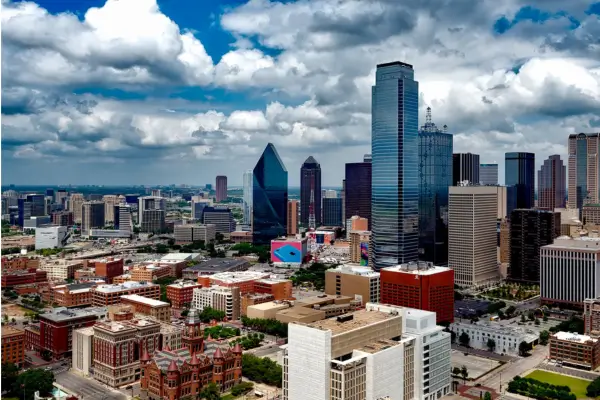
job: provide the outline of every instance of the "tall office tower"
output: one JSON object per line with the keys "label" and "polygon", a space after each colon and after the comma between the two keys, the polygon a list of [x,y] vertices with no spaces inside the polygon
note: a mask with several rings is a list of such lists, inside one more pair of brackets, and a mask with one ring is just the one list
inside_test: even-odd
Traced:
{"label": "tall office tower", "polygon": [[161,189],[152,189],[151,192],[151,196],[158,197],[162,197]]}
{"label": "tall office tower", "polygon": [[215,198],[216,202],[220,202],[226,200],[227,198],[227,177],[221,175],[216,177],[216,193]]}
{"label": "tall office tower", "polygon": [[253,175],[252,170],[246,170],[243,175],[243,223],[246,225],[251,225],[252,201]]}
{"label": "tall office tower", "polygon": [[342,210],[342,198],[323,198],[323,225],[327,226],[336,227],[343,227]]}
{"label": "tall office tower", "polygon": [[288,200],[287,219],[287,235],[293,235],[297,234],[298,230],[298,206],[299,200]]}
{"label": "tall office tower", "polygon": [[235,221],[233,215],[231,211],[228,207],[219,206],[215,207],[205,207],[203,214],[203,224],[211,224],[215,225],[216,232],[225,235],[226,238],[229,238],[230,233],[235,230]]}
{"label": "tall office tower", "polygon": [[376,73],[376,84],[372,88],[372,214],[370,220],[372,224],[372,244],[373,266],[375,270],[404,263],[418,260],[418,220],[419,194],[418,149],[418,82],[414,80],[413,66],[397,61],[378,65]]}
{"label": "tall office tower", "polygon": [[371,303],[367,303],[365,309],[341,316],[305,324],[293,322],[289,324],[288,346],[284,351],[282,392],[284,400],[304,399],[308,400],[375,399],[404,400],[409,399],[435,400],[450,393],[451,387],[450,333],[444,332],[442,327],[436,325],[435,313],[426,311]]}
{"label": "tall office tower", "polygon": [[452,186],[453,146],[453,136],[445,132],[446,125],[442,131],[431,120],[431,107],[427,108],[426,122],[419,131],[419,178],[420,184],[419,207],[419,258],[423,261],[428,261],[440,266],[445,266],[448,262],[448,230],[447,223],[448,201],[448,187]]}
{"label": "tall office tower", "polygon": [[212,201],[209,199],[204,199],[199,196],[192,196],[191,203],[191,215],[192,219],[199,221],[203,221],[203,212],[206,207],[212,206]]}
{"label": "tall office tower", "polygon": [[540,248],[545,245],[552,244],[555,238],[560,236],[560,213],[558,212],[535,209],[516,209],[512,211],[510,222],[510,254],[507,278],[509,281],[535,285],[539,285],[540,281]]}
{"label": "tall office tower", "polygon": [[590,203],[595,204],[600,203],[600,198],[599,194],[600,188],[600,175],[597,170],[600,166],[599,154],[600,144],[600,133],[580,133],[570,135],[568,149],[569,153],[568,164],[568,207],[581,210],[584,203]]}
{"label": "tall office tower", "polygon": [[47,215],[46,200],[45,195],[41,194],[28,194],[23,198],[18,199],[18,220],[19,226],[24,226],[26,220],[30,219],[31,217],[35,217]]}
{"label": "tall office tower", "polygon": [[69,211],[73,211],[74,221],[77,225],[82,223],[82,205],[85,200],[84,199],[83,194],[79,193],[71,193],[69,201]]}
{"label": "tall office tower", "polygon": [[66,190],[64,189],[59,189],[59,190],[55,192],[55,200],[54,200],[56,204],[65,205],[65,202],[68,196],[68,194]]}
{"label": "tall office tower", "polygon": [[131,233],[133,232],[132,207],[130,205],[123,203],[116,205],[114,210],[115,216],[115,228],[124,231]]}
{"label": "tall office tower", "polygon": [[354,216],[359,216],[367,219],[369,224],[368,229],[371,230],[371,212],[372,182],[371,178],[372,170],[372,165],[370,156],[365,156],[364,162],[355,163],[347,163],[345,166],[345,202],[344,211],[345,213],[344,220],[348,220]]}
{"label": "tall office tower", "polygon": [[54,193],[55,193],[54,189],[48,188],[47,190],[46,188],[45,195],[46,197],[50,197],[54,198]]}
{"label": "tall office tower", "polygon": [[467,181],[472,184],[479,184],[480,180],[480,157],[478,154],[466,153],[455,153],[453,156],[453,166],[452,170],[453,175],[452,180],[452,185],[457,186],[460,182]]}
{"label": "tall office tower", "polygon": [[498,276],[497,257],[497,233],[498,193],[497,188],[492,186],[454,186],[449,188],[449,208],[448,212],[449,242],[448,266],[455,271],[455,283],[460,286],[479,286],[497,281]]}
{"label": "tall office tower", "polygon": [[269,142],[257,163],[253,171],[253,244],[270,245],[271,240],[281,236],[285,236],[287,232],[288,175],[287,171],[273,144]]}
{"label": "tall office tower", "polygon": [[345,213],[345,208],[346,188],[346,184],[345,180],[346,179],[342,180],[342,189],[340,192],[340,197],[342,200],[342,215],[344,226],[345,229],[345,220],[346,222]]}
{"label": "tall office tower", "polygon": [[553,210],[556,208],[564,208],[566,203],[566,169],[559,155],[552,155],[545,160],[538,172],[538,207],[544,209]]}
{"label": "tall office tower", "polygon": [[86,236],[90,234],[90,230],[96,228],[100,228],[104,227],[105,219],[105,206],[104,202],[100,201],[87,201],[82,204],[82,216],[81,235]]}
{"label": "tall office tower", "polygon": [[535,207],[534,189],[535,171],[535,154],[531,153],[517,152],[505,153],[505,178],[506,186],[516,186],[517,195],[517,202],[516,207],[525,209]]}
{"label": "tall office tower", "polygon": [[329,189],[324,191],[324,195],[323,198],[337,198],[338,196],[338,191]]}
{"label": "tall office tower", "polygon": [[[321,225],[322,209],[321,169],[319,163],[310,155],[302,165],[300,173],[300,224],[304,227],[313,229]],[[311,210],[314,215],[314,226],[310,226],[312,222],[311,219]]]}
{"label": "tall office tower", "polygon": [[[138,211],[138,221],[139,225],[143,225],[145,215],[145,211],[150,210],[163,210],[163,220],[166,213],[166,202],[164,198],[155,196],[145,196],[137,198],[139,202]],[[156,214],[152,214],[152,218],[156,221],[159,216],[155,213]]]}
{"label": "tall office tower", "polygon": [[7,190],[2,193],[3,198],[5,198],[7,202],[7,206],[9,207],[18,206],[19,193],[13,190]]}
{"label": "tall office tower", "polygon": [[104,201],[105,205],[105,224],[109,225],[113,225],[117,222],[115,218],[114,210],[116,205],[120,203],[120,198],[116,195],[105,195],[102,200]]}
{"label": "tall office tower", "polygon": [[142,220],[140,226],[141,232],[150,233],[160,233],[164,231],[165,227],[165,210],[159,209],[145,209],[142,214]]}
{"label": "tall office tower", "polygon": [[480,164],[480,185],[498,185],[498,164]]}

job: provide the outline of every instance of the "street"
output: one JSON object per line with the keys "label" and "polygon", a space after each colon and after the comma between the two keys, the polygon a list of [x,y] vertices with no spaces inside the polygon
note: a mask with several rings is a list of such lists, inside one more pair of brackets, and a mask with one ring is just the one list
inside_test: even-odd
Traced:
{"label": "street", "polygon": [[55,375],[55,381],[69,391],[77,395],[82,400],[126,400],[129,396],[116,391],[93,380],[82,377],[72,372],[66,372]]}

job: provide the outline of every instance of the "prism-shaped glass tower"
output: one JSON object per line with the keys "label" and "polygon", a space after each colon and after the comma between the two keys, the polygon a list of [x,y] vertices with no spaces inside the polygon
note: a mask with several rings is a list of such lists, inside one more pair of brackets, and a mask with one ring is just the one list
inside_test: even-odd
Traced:
{"label": "prism-shaped glass tower", "polygon": [[271,240],[281,236],[285,236],[287,232],[288,174],[286,169],[273,144],[269,142],[253,171],[253,197],[252,201],[253,229],[253,243],[261,245],[269,245]]}

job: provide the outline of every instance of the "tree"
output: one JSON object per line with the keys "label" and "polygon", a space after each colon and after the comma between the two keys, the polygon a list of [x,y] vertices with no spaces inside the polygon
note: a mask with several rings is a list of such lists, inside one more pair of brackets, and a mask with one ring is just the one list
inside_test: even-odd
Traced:
{"label": "tree", "polygon": [[19,368],[16,364],[12,363],[2,363],[1,372],[1,386],[2,390],[10,391],[16,381],[19,372]]}
{"label": "tree", "polygon": [[450,331],[451,337],[451,342],[452,344],[456,342],[456,338],[457,334],[453,331]]}
{"label": "tree", "polygon": [[282,384],[282,367],[274,361],[268,358],[262,358],[245,352],[242,356],[242,375],[251,381],[263,383],[281,388]]}
{"label": "tree", "polygon": [[217,384],[213,382],[212,382],[203,388],[199,395],[201,399],[210,400],[219,400],[220,398],[220,392],[219,388]]}
{"label": "tree", "polygon": [[490,392],[486,392],[483,399],[486,400],[492,400],[492,396]]}
{"label": "tree", "polygon": [[452,375],[457,376],[459,376],[461,372],[461,369],[458,367],[454,367],[452,370]]}
{"label": "tree", "polygon": [[241,382],[241,383],[234,386],[231,390],[231,394],[234,396],[240,396],[250,391],[254,388],[254,384],[251,382]]}
{"label": "tree", "polygon": [[535,315],[533,311],[529,311],[527,316],[530,321],[534,321],[535,317]]}
{"label": "tree", "polygon": [[540,320],[537,318],[535,318],[534,323],[537,327],[538,326],[540,325]]}
{"label": "tree", "polygon": [[54,376],[53,372],[42,369],[31,369],[18,376],[13,386],[13,393],[23,399],[33,399],[35,391],[39,391],[41,395],[45,396],[51,393],[53,389]]}
{"label": "tree", "polygon": [[598,378],[597,378],[588,385],[586,393],[588,397],[593,398],[595,398],[600,397],[600,377]]}
{"label": "tree", "polygon": [[459,342],[461,345],[465,347],[469,347],[470,339],[469,335],[465,332],[462,332],[459,337]]}
{"label": "tree", "polygon": [[524,341],[522,341],[519,345],[518,351],[519,349],[519,354],[524,357],[529,355],[528,354],[528,353],[531,349],[531,345]]}
{"label": "tree", "polygon": [[540,332],[539,339],[541,345],[547,345],[549,340],[550,335],[548,331],[545,330]]}
{"label": "tree", "polygon": [[548,318],[546,314],[544,314],[543,317],[543,321],[546,322],[548,321]]}
{"label": "tree", "polygon": [[469,374],[467,369],[464,365],[461,367],[460,374],[462,376],[464,384],[466,384],[466,379],[467,379]]}
{"label": "tree", "polygon": [[521,323],[525,323],[526,322],[526,318],[524,314],[521,314],[521,318],[520,321]]}
{"label": "tree", "polygon": [[490,352],[494,352],[494,351],[496,347],[496,343],[494,339],[490,338],[487,341],[487,347]]}

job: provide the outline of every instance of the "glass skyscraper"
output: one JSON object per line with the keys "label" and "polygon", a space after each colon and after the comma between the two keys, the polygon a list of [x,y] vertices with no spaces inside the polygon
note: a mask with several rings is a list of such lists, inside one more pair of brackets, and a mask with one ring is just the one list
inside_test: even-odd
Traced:
{"label": "glass skyscraper", "polygon": [[430,108],[428,108],[426,123],[419,132],[419,181],[420,185],[419,208],[419,258],[424,261],[430,261],[436,265],[445,266],[448,262],[448,229],[447,222],[449,186],[452,186],[453,174],[452,170],[453,162],[453,136],[438,128],[431,120]]}
{"label": "glass skyscraper", "polygon": [[372,189],[372,162],[371,155],[367,155],[370,157],[365,156],[364,161],[357,163],[347,163],[345,166],[345,197],[344,222],[354,216],[359,216],[368,219],[369,230],[372,225],[371,209]]}
{"label": "glass skyscraper", "polygon": [[315,225],[312,229],[321,225],[322,209],[321,174],[320,164],[310,155],[305,161],[301,167],[300,188],[300,224],[304,227],[309,227],[311,194],[311,190],[313,192]]}
{"label": "glass skyscraper", "polygon": [[372,89],[372,245],[373,267],[377,270],[386,267],[418,260],[418,215],[419,199],[418,154],[418,82],[414,80],[414,71],[412,65],[396,61],[378,65],[376,72],[376,82]]}
{"label": "glass skyscraper", "polygon": [[466,153],[457,153],[453,155],[453,186],[458,186],[460,182],[466,181],[476,185],[480,183],[480,157],[478,154]]}
{"label": "glass skyscraper", "polygon": [[336,227],[341,227],[343,223],[342,218],[342,198],[323,198],[323,223],[325,226]]}
{"label": "glass skyscraper", "polygon": [[516,186],[517,195],[517,201],[516,208],[530,209],[535,206],[534,192],[535,178],[535,153],[511,152],[505,154],[505,182],[506,186]]}
{"label": "glass skyscraper", "polygon": [[480,185],[498,185],[498,164],[480,164]]}
{"label": "glass skyscraper", "polygon": [[600,202],[600,133],[581,133],[569,135],[568,156],[568,208],[577,208],[581,211],[584,204],[595,204]]}
{"label": "glass skyscraper", "polygon": [[269,142],[253,171],[253,198],[252,203],[253,225],[253,243],[261,245],[270,245],[271,240],[281,236],[285,236],[287,232],[288,175],[287,171],[273,144]]}
{"label": "glass skyscraper", "polygon": [[253,188],[253,170],[246,170],[243,175],[243,222],[246,226],[251,224],[251,220]]}

